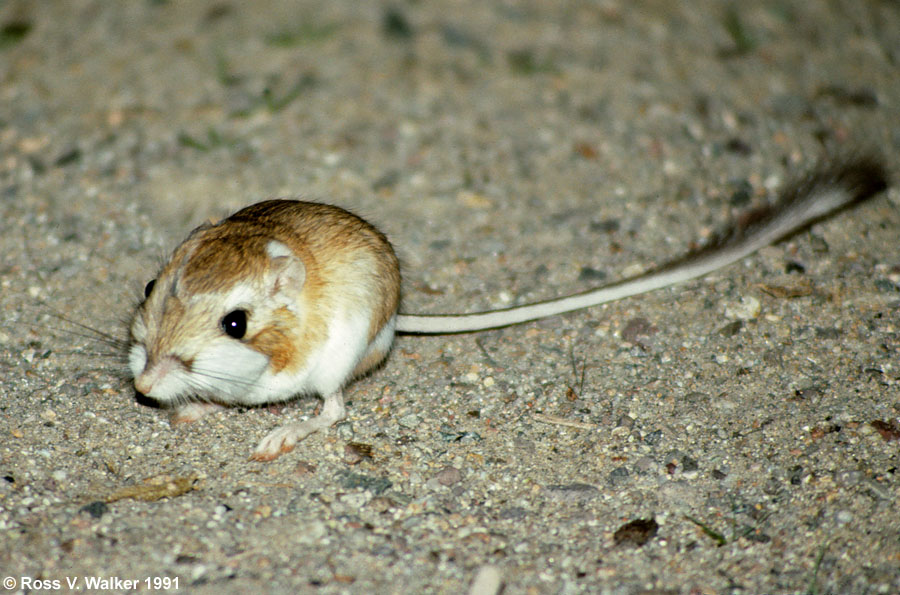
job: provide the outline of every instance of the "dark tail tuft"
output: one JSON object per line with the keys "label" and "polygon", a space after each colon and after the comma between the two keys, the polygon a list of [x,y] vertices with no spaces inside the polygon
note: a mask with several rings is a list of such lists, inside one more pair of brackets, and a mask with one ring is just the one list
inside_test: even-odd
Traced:
{"label": "dark tail tuft", "polygon": [[671,264],[676,265],[702,257],[725,246],[739,244],[785,212],[816,198],[823,190],[840,189],[847,193],[847,200],[839,205],[807,219],[805,223],[789,230],[780,239],[794,234],[817,222],[864,202],[889,187],[889,177],[883,160],[874,154],[864,155],[855,155],[826,159],[807,174],[787,184],[779,194],[778,200],[774,203],[750,210],[736,217],[734,224],[712,236],[703,247]]}
{"label": "dark tail tuft", "polygon": [[820,183],[828,183],[845,188],[853,197],[846,207],[861,203],[887,189],[889,185],[889,176],[883,159],[870,153],[869,155],[846,157],[838,159],[815,171],[814,178],[818,175]]}

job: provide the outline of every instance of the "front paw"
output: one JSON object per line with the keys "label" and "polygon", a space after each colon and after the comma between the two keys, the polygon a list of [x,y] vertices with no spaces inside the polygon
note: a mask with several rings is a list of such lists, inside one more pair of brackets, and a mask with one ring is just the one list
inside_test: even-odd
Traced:
{"label": "front paw", "polygon": [[170,424],[174,425],[194,422],[213,411],[222,408],[222,406],[214,403],[198,402],[191,402],[176,406],[170,414]]}
{"label": "front paw", "polygon": [[282,454],[291,451],[299,440],[307,436],[310,432],[304,431],[303,424],[289,424],[276,429],[271,432],[262,439],[250,457],[250,460],[262,462],[273,460]]}
{"label": "front paw", "polygon": [[293,449],[296,443],[312,433],[324,430],[344,418],[345,414],[342,394],[339,390],[327,395],[321,413],[313,418],[302,422],[287,424],[269,433],[259,444],[249,459],[256,461],[271,461],[280,455]]}

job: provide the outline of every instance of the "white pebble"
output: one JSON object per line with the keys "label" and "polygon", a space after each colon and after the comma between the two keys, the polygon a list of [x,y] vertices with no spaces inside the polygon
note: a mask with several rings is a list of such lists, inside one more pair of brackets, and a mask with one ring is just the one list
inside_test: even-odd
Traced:
{"label": "white pebble", "polygon": [[740,302],[733,302],[725,305],[725,315],[727,318],[741,320],[749,320],[757,318],[761,310],[761,304],[757,298],[751,296],[741,297]]}

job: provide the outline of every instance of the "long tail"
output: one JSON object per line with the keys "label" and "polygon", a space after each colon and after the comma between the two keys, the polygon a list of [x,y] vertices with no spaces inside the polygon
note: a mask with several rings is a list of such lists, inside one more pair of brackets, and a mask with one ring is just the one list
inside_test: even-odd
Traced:
{"label": "long tail", "polygon": [[821,220],[867,200],[888,187],[888,175],[881,159],[869,156],[841,160],[819,168],[785,188],[776,202],[743,215],[723,234],[716,237],[701,249],[648,272],[605,286],[569,296],[516,307],[469,314],[427,315],[399,314],[396,331],[413,334],[444,334],[463,333],[508,326],[593,306],[677,284],[702,276],[735,262],[770,244],[794,234]]}

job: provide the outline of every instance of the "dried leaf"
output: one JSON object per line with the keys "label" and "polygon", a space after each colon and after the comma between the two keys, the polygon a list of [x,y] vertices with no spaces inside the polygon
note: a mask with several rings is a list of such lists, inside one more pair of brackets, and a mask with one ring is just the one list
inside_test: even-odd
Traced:
{"label": "dried leaf", "polygon": [[789,285],[761,284],[757,285],[762,291],[775,298],[786,299],[802,297],[813,294],[813,286],[807,281],[803,280]]}
{"label": "dried leaf", "polygon": [[164,498],[173,498],[187,493],[193,490],[197,479],[196,474],[182,477],[174,478],[167,476],[159,476],[145,479],[143,484],[124,487],[107,496],[105,500],[109,503],[124,499],[131,499],[143,501],[154,501]]}

